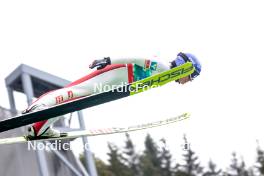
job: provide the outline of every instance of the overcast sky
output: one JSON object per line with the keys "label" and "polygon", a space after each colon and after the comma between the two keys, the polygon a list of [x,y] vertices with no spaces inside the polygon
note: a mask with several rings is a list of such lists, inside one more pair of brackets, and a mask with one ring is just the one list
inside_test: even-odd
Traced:
{"label": "overcast sky", "polygon": [[[170,117],[189,111],[192,115],[190,119],[173,125],[139,132],[131,133],[132,139],[137,143],[138,149],[142,150],[143,138],[148,131],[157,141],[163,137],[167,139],[170,149],[181,155],[182,134],[186,133],[191,143],[192,148],[198,153],[204,163],[210,158],[223,166],[229,165],[232,151],[237,151],[251,165],[255,158],[256,138],[263,144],[263,89],[263,63],[264,58],[263,49],[264,33],[263,18],[264,14],[262,1],[253,0],[213,1],[208,0],[192,1],[188,0],[182,1],[148,1],[136,0],[130,1],[122,0],[100,1],[70,1],[66,0],[60,1],[49,0],[43,1],[11,1],[0,1],[0,105],[8,108],[8,100],[4,82],[4,78],[20,64],[23,63],[66,79],[73,81],[90,72],[88,67],[92,60],[106,56],[113,58],[120,57],[142,57],[151,58],[155,55],[164,62],[172,61],[180,51],[194,53],[200,60],[203,67],[200,77],[184,86],[172,83],[160,88],[131,97],[95,107],[85,111],[86,128],[92,128],[112,126],[123,126]],[[118,135],[94,137],[89,139],[92,151],[98,156],[104,158],[107,151],[106,142],[110,141],[122,146],[124,139],[124,134]],[[21,109],[25,108],[26,102],[20,101],[17,106]]]}

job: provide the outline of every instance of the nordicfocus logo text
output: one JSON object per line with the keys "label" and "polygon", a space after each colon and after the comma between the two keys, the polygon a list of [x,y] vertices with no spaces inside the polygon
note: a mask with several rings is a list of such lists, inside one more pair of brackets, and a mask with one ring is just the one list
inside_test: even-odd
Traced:
{"label": "nordicfocus logo text", "polygon": [[120,92],[136,92],[141,89],[146,90],[150,88],[159,87],[159,85],[151,86],[151,87],[148,85],[142,85],[142,83],[134,83],[133,86],[127,85],[129,84],[122,83],[119,85],[104,85],[101,83],[97,84],[95,84],[94,87],[94,91],[97,92],[107,92],[111,91]]}
{"label": "nordicfocus logo text", "polygon": [[[51,142],[46,142],[46,143],[34,141],[32,142],[28,142],[27,145],[27,149],[30,150],[49,150],[47,151],[52,150],[63,150],[65,151],[72,150],[70,143],[66,143],[61,141],[62,140],[56,140],[55,142],[49,143]],[[88,144],[85,144],[84,147],[85,149],[89,149],[89,148]]]}

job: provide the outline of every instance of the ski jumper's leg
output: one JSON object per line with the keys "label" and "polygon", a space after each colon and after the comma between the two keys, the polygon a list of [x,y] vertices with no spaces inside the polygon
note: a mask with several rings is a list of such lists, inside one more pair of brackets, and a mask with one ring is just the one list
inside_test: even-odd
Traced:
{"label": "ski jumper's leg", "polygon": [[[95,71],[78,80],[75,81],[68,85],[64,88],[53,91],[43,95],[38,99],[34,103],[33,101],[32,105],[27,109],[31,111],[42,109],[62,103],[76,99],[96,93],[99,93],[105,90],[109,90],[109,86],[117,86],[122,85],[133,82],[133,64],[113,64],[108,66],[103,69]],[[47,131],[51,124],[52,124],[60,118],[53,118],[48,120],[37,122],[32,125],[35,131],[35,135],[39,136],[43,134]]]}

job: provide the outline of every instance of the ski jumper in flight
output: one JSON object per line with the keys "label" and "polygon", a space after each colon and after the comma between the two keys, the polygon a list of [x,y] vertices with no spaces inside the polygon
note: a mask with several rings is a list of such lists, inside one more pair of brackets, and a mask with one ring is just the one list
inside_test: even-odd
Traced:
{"label": "ski jumper in flight", "polygon": [[[167,66],[155,60],[151,60],[139,58],[118,59],[112,60],[108,57],[101,60],[95,60],[90,66],[91,69],[95,68],[98,69],[89,74],[71,83],[65,87],[60,89],[48,92],[41,96],[30,105],[23,113],[33,112],[35,111],[44,109],[55,105],[73,100],[101,92],[95,87],[99,85],[98,84],[111,86],[115,85],[115,86],[128,84],[148,77],[162,72],[181,65],[189,61],[194,65],[195,71],[190,75],[175,81],[180,84],[184,84],[192,80],[199,75],[201,71],[201,67],[200,63],[197,58],[193,55],[188,53],[179,53],[176,58]],[[31,137],[59,137],[61,133],[50,126],[59,119],[59,117],[50,119],[34,123],[33,125],[28,128],[28,135]]]}

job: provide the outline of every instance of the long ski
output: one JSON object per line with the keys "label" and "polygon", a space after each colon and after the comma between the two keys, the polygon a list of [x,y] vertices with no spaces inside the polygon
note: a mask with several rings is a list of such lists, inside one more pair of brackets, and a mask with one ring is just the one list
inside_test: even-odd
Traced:
{"label": "long ski", "polygon": [[187,76],[194,72],[194,68],[191,62],[188,62],[180,66],[163,72],[130,84],[105,92],[89,96],[84,97],[64,103],[59,104],[43,110],[38,111],[20,115],[1,121],[0,122],[0,132],[1,132],[16,128],[40,121],[45,120],[59,116],[69,113],[105,103],[133,95],[147,90],[151,88],[158,87],[168,83],[169,82],[174,81]]}
{"label": "long ski", "polygon": [[0,139],[0,145],[2,144],[6,144],[23,143],[31,141],[39,141],[56,140],[71,139],[80,137],[85,136],[91,136],[106,135],[118,133],[123,133],[141,130],[166,125],[180,121],[181,121],[190,117],[190,113],[184,113],[184,114],[171,118],[164,119],[159,121],[152,122],[141,124],[125,127],[118,127],[104,128],[91,130],[87,130],[73,131],[66,133],[62,133],[62,137],[50,138],[36,138],[32,139],[25,136],[15,137]]}

